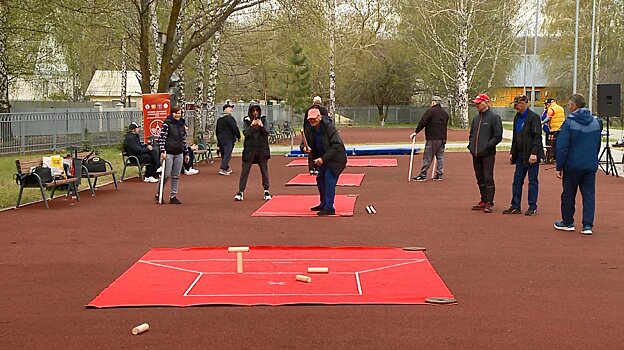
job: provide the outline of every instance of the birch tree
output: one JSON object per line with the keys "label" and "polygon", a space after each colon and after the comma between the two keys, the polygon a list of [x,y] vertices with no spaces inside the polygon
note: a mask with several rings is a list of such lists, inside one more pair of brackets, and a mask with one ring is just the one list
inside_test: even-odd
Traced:
{"label": "birch tree", "polygon": [[219,53],[221,42],[221,35],[219,31],[217,31],[214,36],[211,48],[208,83],[206,96],[207,106],[207,112],[206,129],[210,142],[214,141],[214,136],[216,121],[216,92],[219,63],[220,54]]}
{"label": "birch tree", "polygon": [[510,57],[516,52],[514,38],[517,31],[513,23],[518,14],[519,3],[502,0],[445,0],[433,2],[421,0],[404,0],[401,13],[403,37],[413,50],[415,55],[414,62],[419,67],[424,80],[428,80],[432,87],[439,90],[452,98],[455,109],[454,114],[463,128],[468,127],[468,102],[470,93],[487,92],[495,81],[494,77],[509,70],[509,66],[501,66],[502,63],[511,62]]}
{"label": "birch tree", "polygon": [[[172,0],[167,5],[168,19],[165,28],[166,39],[162,49],[157,89],[158,92],[167,92],[171,76],[183,63],[187,56],[212,37],[223,25],[227,18],[233,14],[266,2],[266,0],[228,0],[216,2],[199,3],[196,14],[185,23],[180,17],[184,0]],[[141,74],[142,78],[142,88],[144,93],[150,92],[149,79],[151,73],[149,48],[154,37],[151,29],[152,25],[150,11],[150,0],[131,0],[134,4],[139,29],[138,36]],[[187,37],[180,50],[175,50],[182,35]],[[200,16],[203,20],[203,28],[198,28],[193,25]],[[178,24],[182,22],[183,30],[178,32]]]}
{"label": "birch tree", "polygon": [[[204,132],[203,118],[204,114],[204,77],[205,71],[204,67],[205,57],[205,45],[200,45],[197,50],[196,55],[196,67],[195,90],[195,99],[194,97],[195,111],[194,136]],[[201,18],[196,21],[195,26],[200,30],[202,26]]]}

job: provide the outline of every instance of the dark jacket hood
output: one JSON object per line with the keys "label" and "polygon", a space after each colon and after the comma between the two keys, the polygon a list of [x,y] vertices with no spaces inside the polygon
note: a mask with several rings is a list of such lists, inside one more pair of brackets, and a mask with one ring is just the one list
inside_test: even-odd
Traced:
{"label": "dark jacket hood", "polygon": [[251,102],[248,108],[248,112],[247,116],[251,118],[251,111],[253,108],[257,108],[260,110],[259,117],[262,116],[262,109],[259,103],[255,102]]}
{"label": "dark jacket hood", "polygon": [[594,119],[592,115],[590,110],[586,108],[581,108],[571,113],[568,117],[582,125],[589,125]]}

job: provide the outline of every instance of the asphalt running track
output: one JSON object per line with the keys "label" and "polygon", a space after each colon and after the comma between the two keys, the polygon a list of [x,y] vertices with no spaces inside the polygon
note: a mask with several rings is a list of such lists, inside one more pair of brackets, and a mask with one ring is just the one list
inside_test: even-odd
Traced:
{"label": "asphalt running track", "polygon": [[[500,212],[508,206],[513,168],[506,164],[508,157],[501,151],[496,168],[497,188],[495,214],[485,214],[468,209],[479,198],[468,153],[446,154],[446,174],[443,182],[407,183],[408,157],[399,157],[398,168],[365,168],[366,180],[360,188],[338,188],[338,194],[359,193],[354,218],[253,218],[250,214],[262,204],[259,171],[253,168],[244,202],[233,202],[241,160],[233,159],[234,177],[217,176],[217,166],[202,165],[200,175],[182,178],[180,196],[183,206],[152,205],[154,186],[132,180],[122,183],[117,193],[109,187],[101,188],[96,197],[81,196],[81,202],[54,200],[47,211],[39,204],[1,213],[0,246],[0,348],[7,349],[178,349],[183,348],[266,349],[289,348],[322,349],[470,348],[489,349],[620,349],[624,347],[623,309],[624,227],[621,217],[624,188],[622,180],[598,173],[596,227],[593,237],[553,230],[552,223],[559,215],[560,184],[551,170],[541,167],[539,210],[537,217],[503,216]],[[425,246],[431,263],[460,303],[454,306],[322,306],[150,308],[87,309],[83,306],[152,247],[248,245],[398,246]],[[284,167],[289,158],[274,157],[269,165],[274,194],[315,193],[315,188],[282,186],[301,169]],[[152,326],[146,334],[131,336],[131,328],[146,321]],[[365,214],[364,205],[373,204],[379,212],[375,215]]]}

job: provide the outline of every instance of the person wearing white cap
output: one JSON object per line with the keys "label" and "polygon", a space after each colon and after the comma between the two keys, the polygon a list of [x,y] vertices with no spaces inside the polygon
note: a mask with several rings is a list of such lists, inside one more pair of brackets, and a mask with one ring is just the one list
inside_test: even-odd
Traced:
{"label": "person wearing white cap", "polygon": [[425,111],[420,120],[414,132],[409,136],[412,140],[421,131],[425,128],[425,135],[426,139],[425,150],[423,154],[423,161],[420,174],[412,179],[422,182],[427,180],[427,173],[435,155],[437,163],[433,180],[441,181],[444,171],[444,151],[447,138],[447,127],[449,119],[449,114],[441,107],[441,98],[433,95],[430,108]]}

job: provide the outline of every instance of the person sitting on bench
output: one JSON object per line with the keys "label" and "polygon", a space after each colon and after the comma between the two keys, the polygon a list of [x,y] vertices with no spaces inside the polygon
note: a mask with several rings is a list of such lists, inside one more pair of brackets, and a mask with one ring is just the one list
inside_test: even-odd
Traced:
{"label": "person sitting on bench", "polygon": [[159,150],[151,145],[146,145],[141,143],[139,137],[140,125],[133,121],[129,126],[129,130],[124,140],[123,147],[125,153],[129,156],[135,156],[138,158],[139,162],[148,164],[146,169],[144,182],[158,183],[157,169],[161,167]]}

